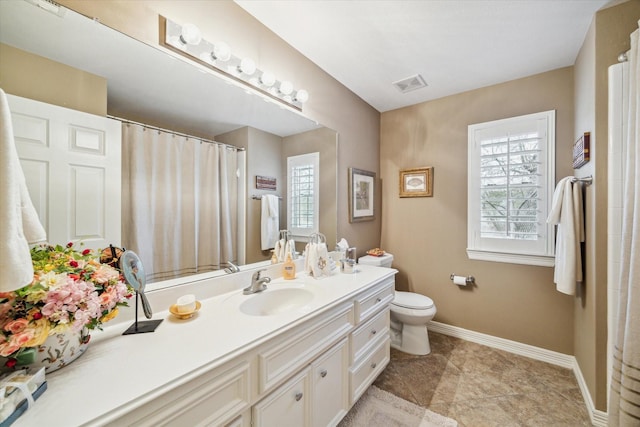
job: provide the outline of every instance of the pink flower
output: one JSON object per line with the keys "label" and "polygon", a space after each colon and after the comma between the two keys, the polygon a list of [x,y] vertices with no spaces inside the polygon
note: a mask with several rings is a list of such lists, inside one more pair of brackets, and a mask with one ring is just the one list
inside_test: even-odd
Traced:
{"label": "pink flower", "polygon": [[92,280],[102,284],[107,283],[112,280],[117,280],[119,277],[119,273],[112,268],[106,265],[102,265],[92,274]]}
{"label": "pink flower", "polygon": [[91,250],[89,249],[85,249],[82,253],[83,256],[86,256],[90,254],[91,252]]}
{"label": "pink flower", "polygon": [[3,342],[0,346],[0,356],[5,357],[6,357],[19,350],[21,346],[16,346],[16,345],[10,342]]}
{"label": "pink flower", "polygon": [[19,347],[21,347],[28,342],[34,338],[34,330],[32,329],[27,329],[17,334],[12,335],[10,340],[10,344],[11,342]]}
{"label": "pink flower", "polygon": [[28,324],[28,323],[27,319],[21,318],[19,319],[13,320],[9,322],[5,325],[3,329],[13,334],[18,334],[25,330]]}
{"label": "pink flower", "polygon": [[100,302],[102,306],[110,307],[112,303],[115,305],[114,299],[114,295],[109,291],[104,291],[100,296]]}

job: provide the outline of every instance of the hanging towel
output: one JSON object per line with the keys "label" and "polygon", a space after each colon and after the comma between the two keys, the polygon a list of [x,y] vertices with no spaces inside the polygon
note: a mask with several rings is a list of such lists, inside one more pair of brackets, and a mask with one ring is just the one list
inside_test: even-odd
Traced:
{"label": "hanging towel", "polygon": [[278,262],[283,262],[284,246],[284,240],[281,239],[276,241],[273,251],[276,257]]}
{"label": "hanging towel", "polygon": [[5,93],[0,88],[0,292],[6,292],[18,289],[30,283],[33,279],[33,267],[30,252],[29,244],[46,241],[46,233],[38,217],[29,195],[15,145],[10,111]]}
{"label": "hanging towel", "polygon": [[322,277],[331,275],[333,269],[330,263],[327,247],[325,243],[308,243],[305,250],[305,273],[317,279]]}
{"label": "hanging towel", "polygon": [[584,241],[584,223],[582,199],[582,188],[579,182],[572,183],[574,176],[561,179],[554,192],[551,210],[547,219],[547,223],[558,225],[556,236],[556,247],[554,277],[554,282],[558,291],[570,295],[575,295],[577,281],[582,283],[582,264],[580,243]]}
{"label": "hanging towel", "polygon": [[291,254],[291,259],[294,260],[295,258],[295,242],[292,238],[286,242],[286,243],[284,247],[283,257],[283,261],[286,261],[287,254]]}
{"label": "hanging towel", "polygon": [[315,253],[315,247],[312,243],[308,243],[305,247],[304,254],[304,272],[309,275],[312,275],[311,263],[314,262],[316,256]]}
{"label": "hanging towel", "polygon": [[274,195],[263,195],[261,199],[261,249],[264,250],[274,248],[278,238],[279,222],[279,214],[278,197]]}

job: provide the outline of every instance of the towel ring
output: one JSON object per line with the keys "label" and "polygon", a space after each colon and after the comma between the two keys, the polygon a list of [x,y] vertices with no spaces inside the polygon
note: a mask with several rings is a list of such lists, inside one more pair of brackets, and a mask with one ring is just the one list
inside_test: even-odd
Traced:
{"label": "towel ring", "polygon": [[290,231],[288,230],[280,230],[279,239],[281,240],[288,241],[292,239],[292,235]]}
{"label": "towel ring", "polygon": [[314,233],[310,235],[309,240],[310,243],[318,244],[319,243],[325,243],[326,245],[326,237],[321,233]]}

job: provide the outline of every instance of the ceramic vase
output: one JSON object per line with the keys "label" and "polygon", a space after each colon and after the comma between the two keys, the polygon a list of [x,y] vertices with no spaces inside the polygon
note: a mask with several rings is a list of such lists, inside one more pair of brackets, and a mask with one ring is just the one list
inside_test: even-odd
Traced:
{"label": "ceramic vase", "polygon": [[34,370],[45,367],[45,373],[51,373],[71,363],[83,354],[88,346],[90,336],[85,328],[79,331],[73,331],[70,329],[65,332],[49,336],[46,341],[35,349],[35,361],[27,365]]}

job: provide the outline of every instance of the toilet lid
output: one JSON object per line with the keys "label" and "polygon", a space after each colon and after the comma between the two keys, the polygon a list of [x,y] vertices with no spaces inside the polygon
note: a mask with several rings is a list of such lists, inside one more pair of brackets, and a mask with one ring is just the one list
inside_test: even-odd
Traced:
{"label": "toilet lid", "polygon": [[391,304],[412,309],[427,309],[433,307],[434,303],[432,299],[423,295],[411,292],[396,291],[394,299]]}

